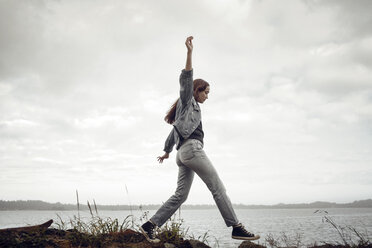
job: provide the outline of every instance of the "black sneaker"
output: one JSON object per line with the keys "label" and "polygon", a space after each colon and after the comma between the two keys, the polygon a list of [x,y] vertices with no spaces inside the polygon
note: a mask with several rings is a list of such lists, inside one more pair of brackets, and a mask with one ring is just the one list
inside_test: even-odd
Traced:
{"label": "black sneaker", "polygon": [[246,240],[256,240],[260,238],[260,236],[258,235],[254,235],[254,234],[247,231],[242,224],[240,224],[238,225],[233,227],[232,236],[233,239]]}
{"label": "black sneaker", "polygon": [[148,241],[153,243],[157,243],[161,241],[155,237],[155,233],[154,233],[156,226],[157,225],[155,225],[149,221],[148,221],[145,223],[139,228],[140,230]]}

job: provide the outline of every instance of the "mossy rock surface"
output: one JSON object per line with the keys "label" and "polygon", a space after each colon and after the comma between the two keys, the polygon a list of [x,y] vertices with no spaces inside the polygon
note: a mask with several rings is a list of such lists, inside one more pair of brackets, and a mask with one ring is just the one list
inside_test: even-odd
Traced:
{"label": "mossy rock surface", "polygon": [[82,247],[95,248],[99,247],[116,248],[163,248],[173,246],[177,248],[208,248],[210,247],[200,241],[192,240],[179,240],[175,243],[172,243],[173,239],[167,242],[161,242],[156,244],[148,242],[142,234],[130,229],[126,229],[125,231],[99,235],[93,235],[80,232],[75,229],[65,230],[61,230],[53,228],[43,229],[24,231],[6,231],[0,232],[0,248],[12,248],[17,247],[21,248],[44,247],[59,248]]}
{"label": "mossy rock surface", "polygon": [[[0,248],[31,248],[35,247],[60,248],[82,247],[95,248],[105,247],[110,248],[211,248],[204,243],[197,240],[190,240],[177,237],[172,237],[169,239],[156,244],[148,242],[142,234],[136,231],[129,229],[123,231],[104,234],[94,235],[81,232],[75,229],[63,230],[52,228],[47,229],[26,229],[26,231],[22,229],[4,230],[0,231]],[[368,243],[354,246],[348,246],[337,244],[328,244],[308,246],[308,248],[372,248],[372,244]],[[257,243],[247,241],[243,241],[237,248],[262,248],[267,247]]]}

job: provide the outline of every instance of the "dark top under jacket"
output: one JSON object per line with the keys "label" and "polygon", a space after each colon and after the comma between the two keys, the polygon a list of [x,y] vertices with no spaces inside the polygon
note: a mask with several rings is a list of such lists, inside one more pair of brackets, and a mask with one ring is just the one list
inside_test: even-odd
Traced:
{"label": "dark top under jacket", "polygon": [[[196,139],[200,141],[200,142],[204,144],[203,142],[204,134],[202,127],[202,123],[200,120],[200,123],[193,133],[187,138],[190,139]],[[176,149],[178,150],[182,145],[184,143],[185,139],[180,135],[180,140],[179,144]],[[178,132],[176,128],[175,128],[177,132]]]}

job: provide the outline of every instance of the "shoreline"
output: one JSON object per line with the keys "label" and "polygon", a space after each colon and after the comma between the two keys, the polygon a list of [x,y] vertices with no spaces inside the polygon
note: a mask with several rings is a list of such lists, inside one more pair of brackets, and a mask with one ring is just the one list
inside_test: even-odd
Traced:
{"label": "shoreline", "polygon": [[[234,209],[321,209],[344,208],[372,208],[372,199],[353,201],[352,203],[343,203],[321,202],[319,201],[310,203],[288,204],[281,203],[273,205],[255,205],[233,204]],[[54,211],[65,211],[76,210],[76,204],[50,203],[38,200],[26,200],[10,201],[0,200],[0,211],[13,210],[38,210],[45,211],[49,210]],[[98,205],[95,206],[101,210],[119,211],[128,210],[157,210],[162,204],[151,204],[129,205]],[[202,210],[217,209],[217,206],[213,204],[186,204],[181,206],[181,210]],[[89,210],[89,206],[86,204],[79,204],[79,210]]]}

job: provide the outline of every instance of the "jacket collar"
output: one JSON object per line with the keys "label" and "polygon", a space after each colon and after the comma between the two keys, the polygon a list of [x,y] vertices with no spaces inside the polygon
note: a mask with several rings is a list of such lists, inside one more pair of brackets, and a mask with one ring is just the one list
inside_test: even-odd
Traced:
{"label": "jacket collar", "polygon": [[200,107],[198,103],[197,102],[193,96],[191,101],[194,109],[198,111],[200,111]]}

